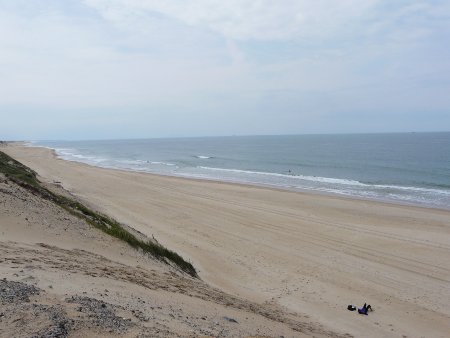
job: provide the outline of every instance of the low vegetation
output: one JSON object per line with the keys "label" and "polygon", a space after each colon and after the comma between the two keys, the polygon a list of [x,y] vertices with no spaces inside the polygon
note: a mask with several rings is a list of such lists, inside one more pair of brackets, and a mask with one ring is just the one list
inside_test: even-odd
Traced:
{"label": "low vegetation", "polygon": [[194,277],[198,277],[196,271],[192,264],[184,260],[181,256],[158,243],[150,240],[146,241],[139,239],[131,233],[115,220],[92,210],[88,208],[79,202],[53,192],[44,187],[38,179],[34,171],[0,151],[0,173],[4,173],[5,177],[33,193],[53,202],[66,210],[70,213],[86,221],[93,226],[112,236],[124,241],[136,249],[140,249],[158,259],[167,263],[172,262],[183,271]]}

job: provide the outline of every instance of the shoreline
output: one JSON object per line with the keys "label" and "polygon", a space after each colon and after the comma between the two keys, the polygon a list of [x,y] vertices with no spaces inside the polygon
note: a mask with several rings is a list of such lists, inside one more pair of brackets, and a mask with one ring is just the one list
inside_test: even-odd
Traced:
{"label": "shoreline", "polygon": [[[445,301],[450,295],[450,264],[446,259],[450,254],[450,211],[407,206],[243,185],[106,169],[55,158],[49,149],[12,146],[2,149],[37,172],[48,182],[58,181],[65,188],[99,210],[149,236],[154,234],[162,243],[193,262],[203,280],[227,292],[249,300],[281,306],[294,313],[302,313],[337,332],[348,332],[356,336],[429,336],[444,337],[449,328],[450,311]],[[369,302],[376,310],[367,318],[357,317],[345,309],[348,304],[360,305]]]}
{"label": "shoreline", "polygon": [[24,141],[19,141],[15,142],[7,142],[12,143],[20,144],[26,147],[35,148],[43,148],[52,151],[55,159],[85,165],[90,167],[106,169],[107,170],[115,170],[121,172],[139,173],[158,176],[159,177],[170,177],[196,181],[202,181],[236,185],[240,186],[266,189],[283,192],[283,191],[309,195],[309,194],[313,195],[350,200],[373,202],[388,205],[390,205],[429,209],[439,211],[450,211],[450,205],[446,208],[412,202],[409,203],[404,201],[389,199],[374,198],[348,195],[344,193],[340,194],[336,192],[323,191],[311,189],[303,188],[286,187],[268,184],[236,181],[231,180],[219,179],[205,177],[204,178],[180,174],[180,175],[159,173],[149,171],[103,166],[93,164],[81,161],[66,159],[59,155],[58,154],[55,148],[39,145],[33,145],[32,143]]}

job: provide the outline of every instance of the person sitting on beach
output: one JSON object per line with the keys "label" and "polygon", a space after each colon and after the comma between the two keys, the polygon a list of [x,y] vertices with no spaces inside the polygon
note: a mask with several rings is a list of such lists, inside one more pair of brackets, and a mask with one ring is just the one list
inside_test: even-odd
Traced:
{"label": "person sitting on beach", "polygon": [[358,313],[361,314],[368,315],[368,311],[373,309],[372,308],[371,305],[366,305],[368,304],[364,303],[363,307],[358,309]]}

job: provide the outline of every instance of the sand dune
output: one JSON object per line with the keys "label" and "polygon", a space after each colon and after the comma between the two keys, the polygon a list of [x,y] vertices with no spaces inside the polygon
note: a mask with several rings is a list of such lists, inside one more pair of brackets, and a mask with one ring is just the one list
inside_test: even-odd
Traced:
{"label": "sand dune", "polygon": [[[338,337],[335,333],[306,318],[288,313],[278,306],[270,304],[259,304],[233,296],[209,286],[204,282],[132,248],[124,242],[109,236],[58,206],[7,179],[0,173],[0,316],[0,337],[227,337],[305,337],[313,335],[320,337]],[[53,185],[52,190],[64,193],[59,187]]]}
{"label": "sand dune", "polygon": [[[48,182],[60,181],[62,186],[101,211],[149,236],[153,235],[165,245],[190,259],[198,269],[202,280],[228,293],[255,302],[284,307],[287,311],[338,333],[349,333],[357,337],[446,337],[450,331],[450,259],[450,212],[446,211],[395,205],[238,185],[185,179],[103,169],[57,159],[49,149],[11,146],[3,150],[38,172],[42,179]],[[368,316],[360,316],[346,310],[347,304],[361,305],[365,302],[371,303],[375,310]]]}

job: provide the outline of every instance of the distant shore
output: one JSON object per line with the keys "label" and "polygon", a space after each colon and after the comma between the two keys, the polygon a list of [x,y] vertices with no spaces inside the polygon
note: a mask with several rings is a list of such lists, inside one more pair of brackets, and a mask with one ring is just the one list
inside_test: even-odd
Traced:
{"label": "distant shore", "polygon": [[[450,311],[446,300],[450,298],[450,211],[439,210],[308,193],[287,191],[276,189],[105,169],[58,159],[50,149],[11,145],[2,149],[8,154],[32,168],[47,182],[59,182],[65,188],[99,210],[149,236],[153,235],[165,245],[193,262],[203,280],[225,291],[250,300],[281,305],[294,312],[307,314],[310,318],[337,332],[369,337],[398,336],[418,337],[423,336],[444,337],[449,330]],[[345,309],[348,304],[362,305],[367,300],[376,310],[367,317],[359,317]]]}

